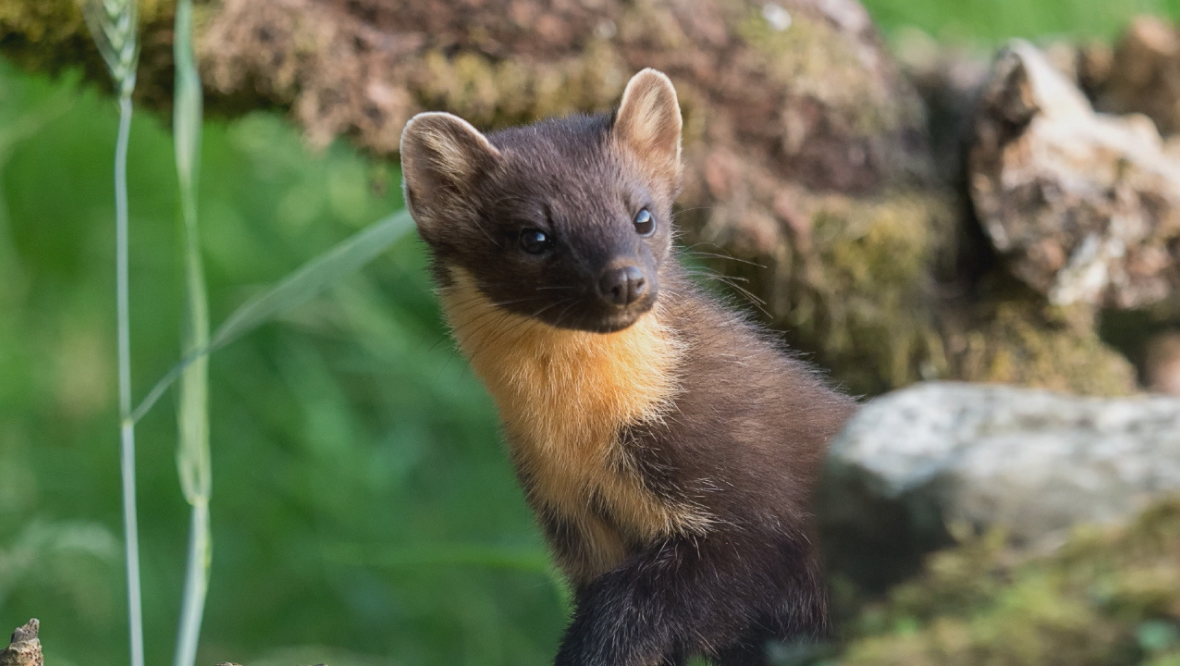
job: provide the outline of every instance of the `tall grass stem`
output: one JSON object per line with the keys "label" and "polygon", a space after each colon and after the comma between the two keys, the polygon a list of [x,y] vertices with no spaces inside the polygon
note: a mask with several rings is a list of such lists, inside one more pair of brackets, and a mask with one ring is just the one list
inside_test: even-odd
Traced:
{"label": "tall grass stem", "polygon": [[143,630],[136,500],[135,457],[135,422],[131,418],[131,369],[130,346],[127,171],[127,156],[132,110],[132,103],[129,91],[119,98],[119,120],[114,167],[116,212],[116,287],[119,406],[121,425],[121,465],[126,566],[128,581],[128,605],[130,632],[131,666],[144,665]]}
{"label": "tall grass stem", "polygon": [[116,286],[118,383],[120,426],[120,450],[126,569],[127,573],[131,666],[144,666],[143,630],[135,483],[135,421],[131,416],[131,382],[128,245],[127,154],[133,107],[131,97],[135,87],[138,58],[137,7],[136,0],[79,0],[87,27],[109,70],[118,95],[119,120],[114,165],[116,229]]}
{"label": "tall grass stem", "polygon": [[[178,429],[177,468],[184,497],[191,507],[191,521],[185,579],[173,666],[194,666],[198,646],[207,591],[212,553],[212,540],[210,530],[211,462],[208,393],[208,358],[203,356],[184,369],[181,377],[177,411]],[[173,135],[184,235],[184,268],[187,308],[181,349],[186,356],[209,345],[209,321],[207,291],[201,255],[197,204],[203,105],[201,85],[192,46],[192,0],[179,0],[176,4],[174,50],[175,67]]]}
{"label": "tall grass stem", "polygon": [[181,612],[174,664],[191,666],[195,662],[208,584],[212,552],[208,502],[200,502],[192,506],[189,539],[189,545]]}

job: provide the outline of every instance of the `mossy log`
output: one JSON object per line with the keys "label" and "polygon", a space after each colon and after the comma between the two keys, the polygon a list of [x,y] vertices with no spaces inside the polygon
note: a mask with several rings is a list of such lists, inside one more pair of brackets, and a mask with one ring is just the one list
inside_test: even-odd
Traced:
{"label": "mossy log", "polygon": [[[963,264],[990,251],[972,231],[964,194],[934,163],[926,109],[857,0],[695,0],[600,0],[545,2],[538,0],[219,0],[197,4],[197,48],[211,113],[231,113],[263,107],[288,109],[313,145],[322,145],[343,134],[374,155],[394,158],[402,126],[416,111],[443,109],[462,115],[482,128],[498,128],[550,115],[609,110],[631,73],[647,65],[667,72],[676,84],[684,110],[686,179],[678,218],[691,253],[762,300],[766,318],[853,391],[873,394],[924,378],[997,379],[1090,393],[1122,393],[1134,388],[1129,364],[1107,373],[1074,373],[1069,366],[1119,367],[1119,356],[1099,342],[1092,322],[1064,327],[1035,300],[980,286],[980,275]],[[31,69],[51,70],[82,61],[88,72],[101,72],[73,0],[0,0],[0,51]],[[144,43],[139,95],[150,106],[167,107],[170,87],[171,2],[141,0]]]}

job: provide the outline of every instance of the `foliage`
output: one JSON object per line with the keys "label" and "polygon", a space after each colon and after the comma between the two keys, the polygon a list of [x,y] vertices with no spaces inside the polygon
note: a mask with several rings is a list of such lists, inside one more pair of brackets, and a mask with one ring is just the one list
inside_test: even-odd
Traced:
{"label": "foliage", "polygon": [[[250,662],[284,646],[345,646],[359,663],[545,664],[555,647],[565,614],[541,545],[498,442],[495,414],[485,394],[444,338],[419,241],[407,237],[360,276],[210,357],[210,392],[217,496],[212,525],[216,545],[199,663]],[[113,323],[108,162],[115,120],[109,102],[87,91],[56,121],[44,109],[63,84],[21,77],[0,66],[1,121],[30,108],[52,120],[13,148],[1,171],[0,274],[0,543],[6,549],[29,521],[87,520],[118,530],[118,473],[114,460]],[[400,176],[394,169],[366,163],[341,145],[309,157],[292,130],[270,116],[252,116],[230,124],[206,123],[199,198],[212,321],[222,321],[260,289],[400,205]],[[132,289],[136,395],[142,395],[178,358],[179,307],[185,289],[175,261],[181,239],[170,141],[156,119],[141,117],[132,126],[130,165]],[[175,433],[169,401],[163,401],[139,423],[140,502],[148,662],[164,662],[177,622],[188,508],[177,488],[172,447]],[[50,659],[57,664],[126,664],[121,570],[101,561],[85,569],[94,591],[78,604],[67,581],[19,581],[0,609],[0,626],[16,626],[35,614],[43,621]],[[334,653],[310,650],[306,662]],[[458,548],[465,556],[445,562]]]}
{"label": "foliage", "polygon": [[[191,523],[181,615],[173,666],[194,666],[207,594],[212,555],[212,536],[209,522],[212,479],[208,402],[208,357],[202,355],[183,369],[177,395],[177,466],[184,498],[191,505]],[[174,85],[173,134],[180,203],[180,214],[184,229],[185,314],[181,350],[186,357],[207,347],[209,343],[209,319],[207,289],[199,234],[197,192],[199,177],[203,103],[201,85],[192,44],[192,0],[177,0],[174,36]]]}
{"label": "foliage", "polygon": [[118,550],[116,538],[105,527],[94,523],[75,523],[63,522],[47,523],[32,521],[24,526],[6,542],[8,547],[0,550],[0,607],[12,589],[35,580],[52,585],[80,605],[85,605],[87,594],[102,593],[85,577],[95,564],[115,562]]}
{"label": "foliage", "polygon": [[1069,35],[1111,39],[1133,15],[1143,13],[1180,17],[1180,3],[1176,0],[1121,0],[1117,2],[1102,2],[1088,0],[862,0],[876,21],[890,33],[904,27],[917,27],[945,41],[955,42],[998,43],[1014,37],[1034,38],[1052,35]]}

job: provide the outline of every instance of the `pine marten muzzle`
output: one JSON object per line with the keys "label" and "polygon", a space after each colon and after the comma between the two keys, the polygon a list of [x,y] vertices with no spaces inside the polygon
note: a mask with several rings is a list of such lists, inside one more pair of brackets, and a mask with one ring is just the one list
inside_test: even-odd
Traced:
{"label": "pine marten muzzle", "polygon": [[485,135],[450,113],[420,113],[404,129],[401,150],[407,204],[430,250],[443,309],[458,345],[497,403],[518,477],[559,564],[576,589],[576,611],[556,659],[558,666],[647,666],[680,664],[702,654],[725,666],[764,664],[768,641],[816,639],[828,633],[826,599],[809,517],[811,489],[827,442],[853,410],[853,401],[829,389],[814,371],[785,352],[776,339],[694,285],[673,254],[672,207],[681,182],[679,106],[670,80],[650,69],[630,80],[616,114],[555,119]]}

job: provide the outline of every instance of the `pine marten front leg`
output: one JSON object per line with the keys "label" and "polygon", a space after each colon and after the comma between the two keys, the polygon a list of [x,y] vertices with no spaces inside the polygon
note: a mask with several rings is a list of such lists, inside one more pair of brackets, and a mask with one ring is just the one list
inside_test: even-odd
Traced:
{"label": "pine marten front leg", "polygon": [[810,553],[798,548],[803,536],[719,532],[703,538],[677,537],[655,543],[579,590],[575,612],[556,659],[555,666],[649,666],[684,663],[687,655],[707,655],[723,666],[760,666],[766,663],[766,643],[782,636],[822,637],[828,631],[821,575]]}

